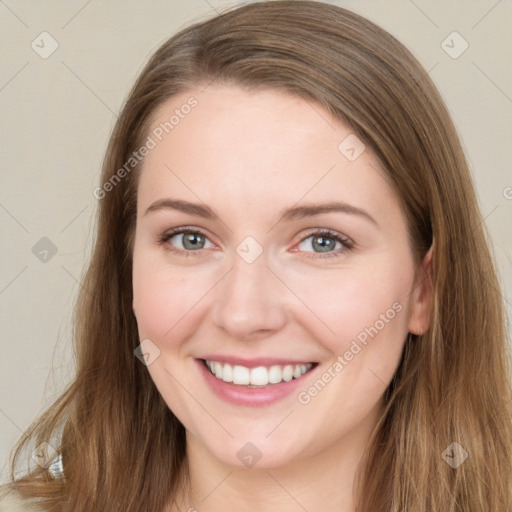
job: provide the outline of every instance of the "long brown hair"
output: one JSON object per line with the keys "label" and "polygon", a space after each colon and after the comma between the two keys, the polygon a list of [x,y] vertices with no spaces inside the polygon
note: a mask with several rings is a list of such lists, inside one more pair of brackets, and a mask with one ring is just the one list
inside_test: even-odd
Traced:
{"label": "long brown hair", "polygon": [[[430,77],[410,52],[389,33],[360,16],[342,8],[320,2],[276,0],[249,4],[186,28],[163,44],[154,54],[133,87],[114,128],[103,165],[101,184],[107,183],[146,139],[152,114],[165,100],[194,86],[215,82],[253,89],[276,89],[311,100],[348,125],[378,156],[403,205],[418,260],[434,245],[432,285],[434,296],[430,329],[425,335],[408,337],[399,367],[387,391],[385,411],[374,432],[361,473],[362,491],[358,504],[358,511],[471,512],[502,512],[512,507],[512,439],[510,369],[503,303],[488,240],[463,150],[450,116]],[[75,318],[76,377],[59,399],[27,431],[14,450],[10,477],[23,495],[42,497],[48,511],[160,511],[186,480],[185,429],[164,402],[144,366],[133,354],[140,342],[132,309],[132,256],[139,165],[116,181],[100,200],[96,244],[78,299]],[[45,468],[37,467],[22,478],[14,478],[15,467],[23,448],[48,441],[62,454],[65,478],[53,479]],[[469,455],[458,467],[446,462],[455,452]]]}

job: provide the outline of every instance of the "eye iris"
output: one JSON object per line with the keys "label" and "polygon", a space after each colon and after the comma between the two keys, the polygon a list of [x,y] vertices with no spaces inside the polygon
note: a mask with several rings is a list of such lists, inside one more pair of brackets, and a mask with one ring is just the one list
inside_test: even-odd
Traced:
{"label": "eye iris", "polygon": [[204,242],[204,235],[197,233],[184,233],[183,236],[183,246],[187,249],[199,249],[203,248]]}
{"label": "eye iris", "polygon": [[[205,236],[197,232],[186,232],[181,234],[182,238],[183,247],[188,250],[195,250],[204,248],[205,240]],[[318,235],[312,237],[311,243],[313,248],[319,252],[328,252],[335,248],[336,242],[336,238],[326,235]]]}
{"label": "eye iris", "polygon": [[331,249],[333,249],[335,245],[335,241],[331,238],[323,236],[317,236],[313,238],[312,242],[313,246],[315,249],[319,249],[319,252],[327,252]]}

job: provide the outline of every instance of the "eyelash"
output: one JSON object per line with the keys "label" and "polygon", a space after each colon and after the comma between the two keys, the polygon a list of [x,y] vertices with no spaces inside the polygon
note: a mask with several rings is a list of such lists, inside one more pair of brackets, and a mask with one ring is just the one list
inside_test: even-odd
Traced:
{"label": "eyelash", "polygon": [[[323,236],[334,239],[336,242],[340,242],[344,247],[335,251],[324,253],[312,253],[313,255],[307,257],[320,258],[333,258],[340,257],[347,252],[353,249],[355,244],[351,239],[328,229],[321,229],[310,233],[299,241],[298,244],[300,244],[312,236]],[[179,234],[186,233],[199,234],[208,239],[207,235],[200,230],[183,227],[173,229],[165,233],[158,237],[158,244],[163,245],[166,250],[176,253],[184,253],[187,258],[190,255],[197,256],[201,255],[202,249],[193,251],[178,249],[166,244],[173,237]]]}

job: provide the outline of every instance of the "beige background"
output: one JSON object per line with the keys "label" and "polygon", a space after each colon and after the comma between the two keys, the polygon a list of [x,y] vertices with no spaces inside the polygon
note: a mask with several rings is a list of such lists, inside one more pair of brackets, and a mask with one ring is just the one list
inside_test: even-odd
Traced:
{"label": "beige background", "polygon": [[[116,116],[128,89],[151,53],[168,37],[191,22],[203,20],[229,4],[220,0],[176,0],[144,2],[124,1],[28,1],[0,0],[0,86],[2,163],[0,197],[0,221],[2,241],[0,276],[0,299],[2,346],[0,365],[0,480],[6,481],[8,451],[24,429],[62,390],[73,370],[70,330],[72,308],[89,252],[97,201],[91,193],[99,181],[100,163]],[[382,26],[404,43],[423,63],[445,98],[466,148],[482,208],[498,260],[509,319],[512,311],[512,244],[511,240],[512,196],[511,150],[512,100],[512,2],[508,0],[452,0],[448,2],[419,0],[349,1],[330,2],[352,9]],[[456,60],[446,53],[441,43],[456,30],[470,46]],[[43,263],[31,251],[42,237],[50,239],[58,252]],[[59,46],[46,60],[31,47],[32,41],[39,53],[52,49],[49,36],[38,36],[46,30]],[[462,49],[463,41],[452,36],[447,40],[452,52]]]}

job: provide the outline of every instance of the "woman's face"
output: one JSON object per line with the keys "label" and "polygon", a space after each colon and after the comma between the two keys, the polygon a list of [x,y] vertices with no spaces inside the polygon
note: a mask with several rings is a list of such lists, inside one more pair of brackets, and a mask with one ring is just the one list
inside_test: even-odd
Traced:
{"label": "woman's face", "polygon": [[[379,417],[384,393],[398,365],[407,332],[423,333],[428,325],[425,290],[409,244],[404,214],[379,162],[346,126],[335,120],[318,105],[275,91],[249,93],[235,87],[196,88],[167,101],[156,113],[147,143],[138,192],[138,209],[133,261],[133,305],[148,371],[166,403],[187,429],[187,436],[220,461],[237,466],[276,467],[367,436]],[[211,361],[215,376],[203,361]]]}

